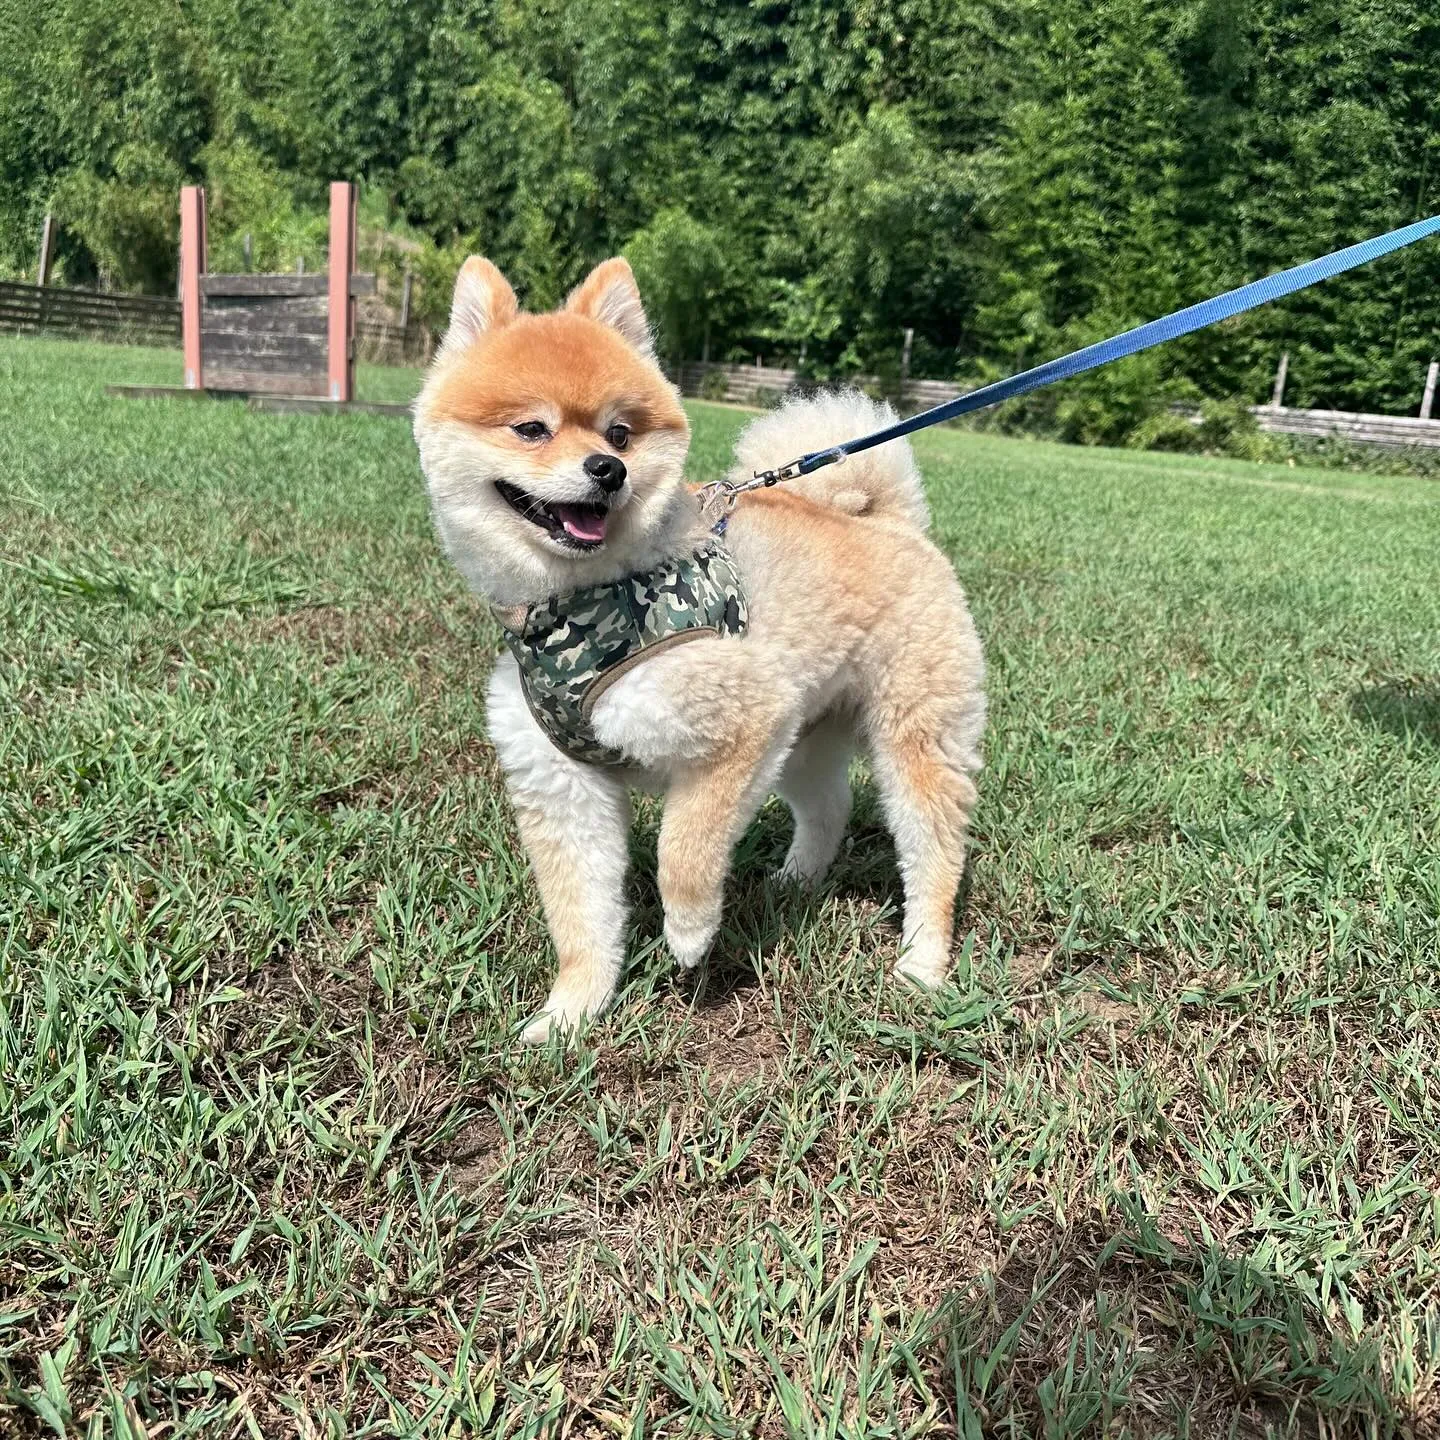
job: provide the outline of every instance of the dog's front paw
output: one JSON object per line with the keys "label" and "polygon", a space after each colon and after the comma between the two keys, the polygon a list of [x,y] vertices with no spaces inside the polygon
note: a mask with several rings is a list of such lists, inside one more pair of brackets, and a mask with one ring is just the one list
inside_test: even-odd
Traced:
{"label": "dog's front paw", "polygon": [[894,968],[894,976],[927,990],[935,989],[945,982],[949,968],[950,958],[946,947],[921,943],[915,943],[905,949]]}
{"label": "dog's front paw", "polygon": [[821,857],[799,850],[793,844],[782,865],[772,872],[774,880],[780,884],[808,890],[818,888],[829,868],[830,856]]}
{"label": "dog's front paw", "polygon": [[548,1006],[522,1030],[520,1038],[521,1043],[527,1046],[535,1046],[544,1045],[554,1034],[563,1035],[567,1040],[573,1032],[580,1017],[567,1016],[562,1012],[552,1011]]}
{"label": "dog's front paw", "polygon": [[695,968],[704,960],[712,945],[718,926],[718,917],[711,919],[697,919],[687,916],[683,917],[667,913],[665,923],[665,935],[667,943],[678,965],[687,970]]}
{"label": "dog's front paw", "polygon": [[584,1020],[596,1017],[604,1010],[610,998],[610,992],[598,993],[578,993],[557,987],[549,996],[543,1009],[521,1032],[521,1042],[526,1045],[541,1045],[557,1034],[563,1034],[568,1042]]}

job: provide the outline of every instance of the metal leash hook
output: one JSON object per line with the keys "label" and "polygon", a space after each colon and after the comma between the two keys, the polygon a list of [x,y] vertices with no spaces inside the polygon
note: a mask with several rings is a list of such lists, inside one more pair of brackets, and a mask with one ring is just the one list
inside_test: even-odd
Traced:
{"label": "metal leash hook", "polygon": [[770,488],[779,483],[808,474],[826,465],[842,462],[849,457],[844,447],[835,447],[829,450],[808,454],[775,469],[755,471],[753,480],[740,484],[724,479],[707,483],[697,492],[702,512],[707,511],[717,496],[723,496],[724,514],[728,515],[741,495],[760,488]]}
{"label": "metal leash hook", "polygon": [[698,489],[697,498],[702,514],[708,511],[717,497],[723,497],[722,515],[727,516],[734,505],[737,493],[735,487],[729,482],[723,479],[706,483]]}

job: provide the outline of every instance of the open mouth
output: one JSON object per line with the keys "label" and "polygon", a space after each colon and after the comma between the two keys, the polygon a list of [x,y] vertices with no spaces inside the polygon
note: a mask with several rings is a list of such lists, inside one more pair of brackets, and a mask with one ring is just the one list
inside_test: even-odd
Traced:
{"label": "open mouth", "polygon": [[592,550],[598,548],[606,539],[609,505],[601,503],[568,503],[544,502],[508,482],[495,481],[497,490],[510,506],[521,516],[546,532],[557,542],[577,550]]}

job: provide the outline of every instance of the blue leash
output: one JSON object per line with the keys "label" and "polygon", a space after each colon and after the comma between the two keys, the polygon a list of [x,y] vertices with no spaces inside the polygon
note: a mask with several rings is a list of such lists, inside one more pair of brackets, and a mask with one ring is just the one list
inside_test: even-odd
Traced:
{"label": "blue leash", "polygon": [[1425,219],[1242,286],[976,390],[870,434],[828,449],[810,453],[776,470],[757,472],[754,481],[737,486],[721,481],[718,486],[732,503],[739,493],[810,473],[873,447],[970,412],[982,409],[1196,331],[1367,263],[1440,231],[1440,215]]}

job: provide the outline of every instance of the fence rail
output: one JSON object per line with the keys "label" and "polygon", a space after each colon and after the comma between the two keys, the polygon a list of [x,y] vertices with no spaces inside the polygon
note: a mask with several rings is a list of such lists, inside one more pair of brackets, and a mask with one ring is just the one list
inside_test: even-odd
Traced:
{"label": "fence rail", "polygon": [[[684,393],[731,403],[762,405],[772,404],[802,382],[800,372],[785,368],[695,363],[682,365],[671,375]],[[908,379],[904,383],[901,409],[906,415],[930,408],[965,393],[966,387],[943,381]],[[884,387],[875,376],[854,378],[853,383],[867,390],[893,392],[896,386]]]}
{"label": "fence rail", "polygon": [[[681,366],[671,374],[683,393],[733,403],[759,405],[772,404],[803,382],[800,372],[791,369],[743,365],[702,364],[694,363]],[[899,408],[907,415],[930,408],[965,393],[967,389],[949,381],[906,379]],[[884,391],[894,402],[896,385],[884,386],[877,377],[859,376],[850,383],[877,393]]]}
{"label": "fence rail", "polygon": [[1440,420],[1326,410],[1276,409],[1271,406],[1251,407],[1259,428],[1267,432],[1315,438],[1340,438],[1358,443],[1397,447],[1440,447]]}
{"label": "fence rail", "polygon": [[363,313],[357,318],[356,339],[358,358],[368,363],[388,365],[421,366],[428,364],[433,350],[433,339],[427,326],[413,320],[404,326],[366,317]]}
{"label": "fence rail", "polygon": [[166,298],[81,290],[0,281],[0,331],[12,333],[38,333],[47,331],[93,335],[151,343],[176,343],[180,337],[180,302]]}

